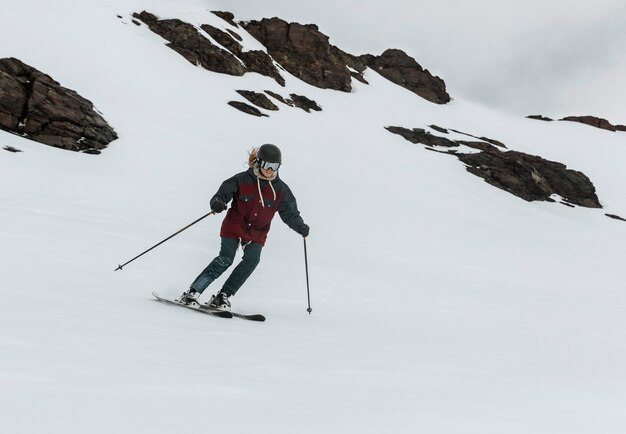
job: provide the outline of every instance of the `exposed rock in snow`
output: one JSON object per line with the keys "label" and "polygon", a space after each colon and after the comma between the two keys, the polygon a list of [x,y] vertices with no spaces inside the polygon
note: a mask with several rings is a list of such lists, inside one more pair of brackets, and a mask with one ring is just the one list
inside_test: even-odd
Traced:
{"label": "exposed rock in snow", "polygon": [[285,81],[274,64],[270,56],[262,50],[252,50],[251,51],[241,52],[238,56],[244,63],[249,70],[249,72],[255,72],[275,79],[281,86],[285,86]]}
{"label": "exposed rock in snow", "polygon": [[617,215],[607,213],[606,216],[610,218],[626,222],[626,219],[623,218]]}
{"label": "exposed rock in snow", "polygon": [[[395,83],[434,103],[444,104],[450,101],[444,81],[421,67],[416,61],[401,50],[393,49],[386,50],[381,56],[365,55],[358,57],[347,53],[329,43],[329,37],[319,31],[315,24],[289,23],[277,17],[256,21],[240,22],[241,26],[266,47],[267,53],[260,51],[245,51],[240,43],[243,39],[229,28],[225,31],[207,24],[200,25],[201,29],[224,49],[214,44],[193,26],[178,19],[160,19],[146,11],[132,15],[143,21],[153,31],[169,41],[168,46],[182,55],[194,65],[199,65],[211,71],[239,76],[251,71],[271,77],[284,87],[285,82],[274,62],[296,77],[316,87],[351,92],[353,78],[367,84],[363,74],[368,66]],[[236,26],[233,13],[213,11],[232,26]]]}
{"label": "exposed rock in snow", "polygon": [[116,139],[117,135],[100,114],[95,111],[92,103],[75,92],[62,86],[49,76],[15,58],[0,59],[0,128],[50,146],[76,151],[81,151],[105,148],[110,142]]}
{"label": "exposed rock in snow", "polygon": [[[388,131],[400,135],[413,143],[420,143],[434,148],[443,146],[449,150],[440,152],[453,154],[467,165],[467,170],[471,173],[482,178],[490,184],[513,194],[528,201],[540,200],[545,201],[554,201],[550,196],[557,195],[563,198],[564,202],[592,208],[601,208],[594,186],[587,176],[580,172],[569,169],[563,164],[546,160],[541,157],[514,151],[503,152],[493,144],[496,143],[503,147],[503,143],[489,139],[483,142],[451,140],[447,138],[437,136],[418,128],[410,129],[399,127],[385,127]],[[456,148],[463,145],[480,150],[480,152],[458,152]]]}
{"label": "exposed rock in snow", "polygon": [[495,150],[489,150],[478,153],[472,154],[460,153],[456,154],[459,159],[468,165],[467,170],[483,179],[490,184],[509,192],[527,201],[548,200],[554,194],[561,196],[568,202],[590,208],[601,208],[594,186],[587,176],[581,172],[567,169],[565,165],[560,163],[546,160],[540,157],[514,151],[503,152]]}
{"label": "exposed rock in snow", "polygon": [[569,116],[559,120],[564,121],[568,121],[577,122],[592,126],[594,127],[611,131],[626,131],[626,125],[613,125],[612,123],[605,119],[593,116]]}
{"label": "exposed rock in snow", "polygon": [[264,108],[268,110],[276,111],[280,109],[264,94],[252,91],[242,90],[237,90],[237,92],[253,104],[259,107]]}
{"label": "exposed rock in snow", "polygon": [[540,120],[550,122],[554,120],[548,117],[544,117],[543,115],[530,115],[526,117],[529,119],[538,120]]}
{"label": "exposed rock in snow", "polygon": [[395,49],[388,49],[379,56],[367,55],[360,56],[359,59],[368,66],[389,80],[401,86],[434,103],[443,104],[450,102],[450,97],[446,90],[445,82],[441,78],[432,75],[429,71],[422,68],[415,59],[409,56],[401,50]]}
{"label": "exposed rock in snow", "polygon": [[267,90],[265,90],[265,94],[266,93],[274,98],[280,102],[291,107],[295,106],[294,105],[292,101],[288,99],[285,99],[284,97],[277,93]]}
{"label": "exposed rock in snow", "polygon": [[228,104],[237,109],[245,113],[256,116],[261,117],[269,117],[268,115],[263,113],[255,107],[245,103],[237,101],[229,101]]}
{"label": "exposed rock in snow", "polygon": [[233,54],[214,45],[206,38],[200,34],[194,26],[178,19],[166,19],[160,20],[154,15],[146,11],[144,11],[138,14],[136,12],[133,16],[147,24],[150,29],[168,41],[167,46],[176,51],[184,57],[191,63],[195,65],[199,65],[208,70],[231,75],[240,76],[246,72],[246,68]]}
{"label": "exposed rock in snow", "polygon": [[322,111],[322,108],[314,101],[310,99],[305,96],[292,93],[290,94],[291,100],[296,107],[298,107],[307,112],[310,112],[310,110],[318,111]]}
{"label": "exposed rock in snow", "polygon": [[232,35],[207,24],[205,24],[200,27],[221,45],[226,48],[244,63],[249,72],[255,72],[275,79],[281,86],[285,86],[285,81],[274,64],[270,56],[263,51],[258,50],[244,51],[240,43],[236,41]]}
{"label": "exposed rock in snow", "polygon": [[460,146],[457,142],[449,139],[431,134],[431,133],[419,128],[410,129],[392,126],[385,128],[391,132],[400,135],[410,142],[418,144],[418,143],[430,146],[456,147]]}
{"label": "exposed rock in snow", "polygon": [[240,23],[246,30],[266,47],[270,55],[283,67],[289,72],[309,84],[319,87],[350,92],[352,75],[363,81],[362,73],[365,69],[365,65],[355,57],[348,54],[329,43],[329,38],[319,31],[318,27],[312,24],[304,25],[297,23],[288,23],[280,18],[274,18]]}
{"label": "exposed rock in snow", "polygon": [[201,29],[225,49],[213,44],[209,39],[204,36],[192,25],[177,19],[161,19],[146,11],[140,13],[133,16],[142,20],[153,31],[169,41],[167,45],[187,59],[190,63],[201,66],[210,71],[237,76],[243,75],[247,72],[254,72],[274,78],[278,83],[284,86],[285,82],[269,56],[263,51],[252,51],[244,52],[240,43],[236,41],[230,32],[228,33],[207,24],[202,25]]}
{"label": "exposed rock in snow", "polygon": [[234,39],[233,36],[217,28],[207,24],[200,25],[200,27],[221,45],[227,49],[234,54],[240,54],[243,50],[241,44]]}
{"label": "exposed rock in snow", "polygon": [[224,11],[212,11],[212,13],[221,18],[231,25],[235,27],[239,27],[238,26],[234,21],[234,16],[235,15],[230,12]]}

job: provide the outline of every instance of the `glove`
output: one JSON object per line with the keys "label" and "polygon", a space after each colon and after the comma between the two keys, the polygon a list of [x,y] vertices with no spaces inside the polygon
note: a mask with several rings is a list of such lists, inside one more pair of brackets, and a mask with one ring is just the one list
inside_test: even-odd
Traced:
{"label": "glove", "polygon": [[297,232],[304,237],[308,237],[310,229],[310,228],[307,224],[303,224],[298,228]]}
{"label": "glove", "polygon": [[218,198],[216,198],[211,204],[211,210],[216,213],[220,213],[224,211],[227,208],[225,203],[224,203],[222,199]]}

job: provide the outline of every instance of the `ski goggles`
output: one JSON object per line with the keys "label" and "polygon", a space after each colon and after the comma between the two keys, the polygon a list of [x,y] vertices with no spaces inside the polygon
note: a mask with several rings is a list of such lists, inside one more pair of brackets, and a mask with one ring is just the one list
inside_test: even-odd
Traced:
{"label": "ski goggles", "polygon": [[260,167],[267,170],[268,169],[272,169],[273,171],[277,171],[282,163],[274,162],[269,162],[262,160],[259,159],[258,162]]}

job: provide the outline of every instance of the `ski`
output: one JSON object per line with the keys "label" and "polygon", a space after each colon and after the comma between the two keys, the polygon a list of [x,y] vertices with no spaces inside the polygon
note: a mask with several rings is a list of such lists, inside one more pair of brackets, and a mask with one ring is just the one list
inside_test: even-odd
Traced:
{"label": "ski", "polygon": [[183,304],[176,301],[164,298],[160,296],[156,292],[152,292],[152,294],[156,299],[157,301],[162,302],[169,304],[175,305],[193,310],[201,313],[215,316],[223,318],[232,318],[234,315],[229,312],[225,311],[217,310],[209,310]]}
{"label": "ski", "polygon": [[262,322],[266,320],[265,316],[261,314],[246,314],[230,311],[226,311],[210,307],[206,305],[201,305],[200,309],[208,312],[217,313],[222,313],[226,312],[230,314],[235,317],[252,321]]}

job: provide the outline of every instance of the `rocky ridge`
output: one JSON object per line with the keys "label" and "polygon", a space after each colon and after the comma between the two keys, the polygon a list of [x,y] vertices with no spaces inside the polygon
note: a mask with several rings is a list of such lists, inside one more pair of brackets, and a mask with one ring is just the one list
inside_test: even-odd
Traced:
{"label": "rocky ridge", "polygon": [[[626,125],[615,125],[605,119],[594,116],[586,115],[588,116],[569,116],[559,119],[559,121],[565,121],[576,122],[602,129],[615,132],[616,131],[626,131]],[[548,121],[553,121],[553,119],[539,115],[531,115],[526,118],[537,120]]]}
{"label": "rocky ridge", "polygon": [[62,86],[49,76],[15,58],[2,58],[0,62],[0,129],[52,146],[68,150],[79,151],[90,153],[98,153],[117,137],[116,132],[95,109],[93,103],[72,90]]}
{"label": "rocky ridge", "polygon": [[[363,74],[368,66],[391,81],[434,103],[445,104],[451,100],[445,89],[445,83],[441,78],[432,76],[429,71],[424,69],[412,58],[400,50],[387,50],[380,56],[367,55],[354,56],[331,44],[328,36],[322,33],[315,24],[289,23],[277,17],[261,20],[236,23],[232,12],[212,11],[231,27],[246,31],[263,45],[267,51],[245,51],[240,43],[242,37],[232,28],[220,29],[205,23],[197,27],[177,19],[161,19],[148,11],[132,14],[135,19],[139,20],[168,41],[167,46],[184,56],[189,62],[214,72],[240,76],[248,72],[256,72],[274,79],[284,87],[285,81],[276,65],[307,83],[320,88],[349,92],[352,90],[352,78],[367,84]],[[212,43],[211,38],[219,45]]]}
{"label": "rocky ridge", "polygon": [[[411,142],[425,145],[431,150],[455,156],[465,164],[467,171],[484,179],[487,183],[528,201],[555,201],[554,197],[560,197],[563,204],[569,206],[577,205],[592,208],[602,208],[596,193],[595,187],[588,177],[581,172],[569,169],[564,164],[547,160],[540,157],[516,151],[503,151],[504,144],[495,140],[467,141],[454,140],[433,134],[424,129],[416,128],[410,129],[391,125],[387,130],[402,137]],[[477,150],[479,152],[464,152],[460,150],[461,144]],[[474,137],[475,136],[453,130],[458,133]],[[437,127],[436,131],[448,130]]]}
{"label": "rocky ridge", "polygon": [[434,76],[427,70],[423,69],[414,58],[411,57],[401,50],[395,49],[388,49],[379,56],[367,55],[360,56],[359,60],[363,61],[366,65],[389,80],[436,104],[444,104],[450,102],[451,99],[446,90],[445,82],[440,77]]}

